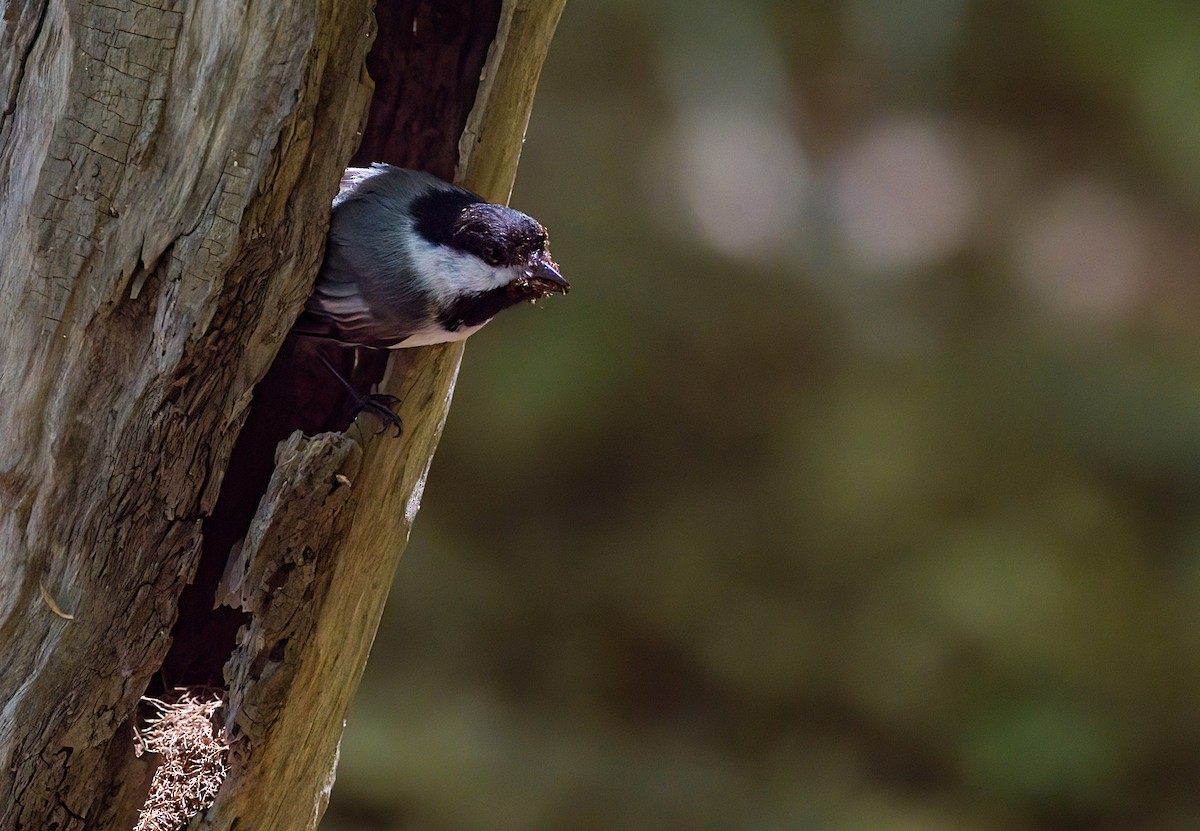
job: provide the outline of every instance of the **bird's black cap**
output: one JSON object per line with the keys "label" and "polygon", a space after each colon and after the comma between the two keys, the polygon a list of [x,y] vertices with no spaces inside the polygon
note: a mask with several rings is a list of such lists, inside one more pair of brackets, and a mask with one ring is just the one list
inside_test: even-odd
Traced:
{"label": "bird's black cap", "polygon": [[461,189],[431,189],[414,200],[410,209],[414,217],[416,232],[432,243],[446,245],[473,254],[491,266],[509,266],[525,264],[546,249],[547,237],[544,227],[531,217],[514,209],[485,202],[476,195]]}

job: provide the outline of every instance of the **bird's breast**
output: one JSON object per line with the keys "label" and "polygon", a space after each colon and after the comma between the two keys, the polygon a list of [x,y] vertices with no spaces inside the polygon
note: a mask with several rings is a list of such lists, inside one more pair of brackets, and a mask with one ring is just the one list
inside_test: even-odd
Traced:
{"label": "bird's breast", "polygon": [[472,334],[482,328],[488,321],[485,320],[477,325],[462,328],[456,331],[450,331],[440,326],[434,326],[416,332],[389,347],[393,349],[409,348],[464,340]]}

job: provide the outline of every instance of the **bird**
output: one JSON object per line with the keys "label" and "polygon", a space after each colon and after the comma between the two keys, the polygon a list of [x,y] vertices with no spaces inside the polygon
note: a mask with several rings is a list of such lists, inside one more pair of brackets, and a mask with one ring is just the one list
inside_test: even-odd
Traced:
{"label": "bird", "polygon": [[550,253],[547,231],[537,220],[510,207],[489,203],[477,194],[444,181],[430,173],[376,163],[367,168],[348,168],[344,173],[340,191],[334,199],[326,253],[312,293],[292,330],[296,334],[332,339],[343,345],[381,349],[396,349],[462,340],[480,329],[502,309],[524,302],[535,301],[570,288]]}
{"label": "bird", "polygon": [[[346,168],[333,204],[325,255],[312,292],[290,334],[322,340],[344,347],[392,350],[463,340],[476,332],[503,309],[570,290],[551,254],[546,229],[535,219],[513,208],[488,202],[479,195],[425,172],[375,162],[369,168]],[[317,350],[317,357],[350,393],[356,411],[369,411],[400,433],[402,424],[392,409],[398,399],[378,393],[362,394]]]}

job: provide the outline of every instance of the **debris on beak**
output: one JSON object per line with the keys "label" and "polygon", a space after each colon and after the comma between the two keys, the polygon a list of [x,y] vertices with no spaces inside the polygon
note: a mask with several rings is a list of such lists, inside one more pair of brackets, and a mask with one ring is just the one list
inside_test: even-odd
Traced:
{"label": "debris on beak", "polygon": [[538,296],[543,297],[556,292],[566,294],[570,288],[569,282],[562,277],[556,264],[547,256],[536,257],[526,273],[527,280],[532,287],[538,290]]}

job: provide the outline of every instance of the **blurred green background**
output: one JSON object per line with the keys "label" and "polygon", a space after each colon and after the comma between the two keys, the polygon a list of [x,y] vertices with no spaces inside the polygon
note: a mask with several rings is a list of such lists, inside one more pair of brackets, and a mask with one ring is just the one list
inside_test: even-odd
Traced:
{"label": "blurred green background", "polygon": [[1200,829],[1200,109],[1200,5],[1192,0],[750,0],[570,0],[542,80],[513,202],[550,227],[556,256],[576,288],[567,299],[508,313],[471,341],[444,439],[345,739],[326,831],[608,831],[612,829],[912,829]]}

